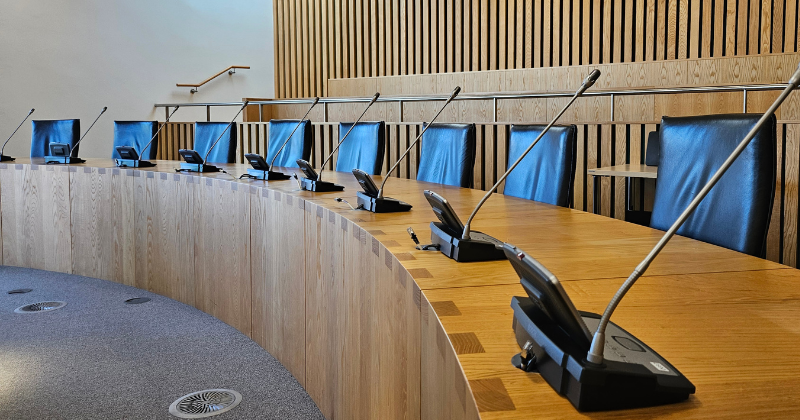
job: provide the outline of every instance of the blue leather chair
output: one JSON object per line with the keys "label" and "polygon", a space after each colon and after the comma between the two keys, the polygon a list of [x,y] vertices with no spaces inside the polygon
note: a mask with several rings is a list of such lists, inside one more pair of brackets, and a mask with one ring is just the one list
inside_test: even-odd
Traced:
{"label": "blue leather chair", "polygon": [[[776,173],[776,120],[775,116],[764,126],[677,233],[689,237],[755,256],[765,256],[766,239],[775,191]],[[730,114],[692,117],[663,118],[660,131],[660,151],[658,176],[651,222],[652,227],[666,231],[759,119],[761,114]]]}
{"label": "blue leather chair", "polygon": [[[228,122],[195,122],[194,145],[194,150],[198,152],[201,157],[205,157],[209,150],[230,123]],[[234,163],[237,144],[237,128],[234,123],[228,129],[208,156],[206,161],[212,163]]]}
{"label": "blue leather chair", "polygon": [[647,139],[647,143],[645,159],[645,165],[650,166],[658,166],[658,162],[660,153],[660,145],[659,134],[658,129],[649,133]]}
{"label": "blue leather chair", "polygon": [[[541,139],[506,179],[503,194],[565,207],[569,206],[573,189],[577,152],[577,126],[553,126]],[[507,167],[515,162],[544,129],[546,125],[512,125],[510,131]]]}
{"label": "blue leather chair", "polygon": [[120,159],[121,157],[115,149],[119,146],[132,146],[140,155],[140,159],[147,160],[155,159],[157,154],[158,142],[156,138],[147,148],[142,156],[142,150],[150,141],[156,133],[158,129],[158,122],[154,121],[114,121],[114,147],[112,153],[112,159]]}
{"label": "blue leather chair", "polygon": [[[67,120],[32,120],[32,137],[30,157],[42,157],[50,155],[49,145],[51,142],[60,143],[67,143],[72,147],[77,143],[80,137],[80,119],[71,119]],[[78,148],[72,149],[72,156],[78,156]]]}
{"label": "blue leather chair", "polygon": [[433,124],[423,135],[421,140],[420,159],[417,180],[467,188],[472,187],[476,148],[475,124]]}
{"label": "blue leather chair", "polygon": [[[385,122],[359,122],[339,148],[336,166],[336,171],[345,172],[350,172],[354,169],[359,169],[369,174],[376,175],[380,174],[383,163],[385,147]],[[339,139],[341,139],[353,125],[353,123],[339,123]]]}
{"label": "blue leather chair", "polygon": [[[304,120],[294,133],[291,138],[282,151],[274,161],[274,166],[281,167],[299,167],[296,163],[297,159],[309,160],[313,141],[313,129],[310,120]],[[280,147],[298,124],[299,120],[270,120],[269,125],[269,139],[267,155],[265,159],[267,163],[270,163]]]}

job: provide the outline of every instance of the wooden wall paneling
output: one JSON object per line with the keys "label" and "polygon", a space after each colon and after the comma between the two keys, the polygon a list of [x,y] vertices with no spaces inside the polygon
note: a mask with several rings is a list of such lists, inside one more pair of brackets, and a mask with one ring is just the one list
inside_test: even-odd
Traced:
{"label": "wooden wall paneling", "polygon": [[620,0],[612,2],[613,14],[611,22],[609,22],[611,34],[610,35],[612,42],[611,48],[612,52],[612,58],[611,62],[620,63],[624,61],[624,54],[623,47],[625,43],[624,37],[625,31],[624,12],[624,0]]}
{"label": "wooden wall paneling", "polygon": [[[702,18],[700,35],[702,38],[700,44],[701,44],[699,56],[704,57],[711,57],[714,46],[711,42],[717,42],[716,38],[712,38],[715,29],[714,24],[716,19],[714,7],[716,3],[712,2],[702,1],[698,0],[702,9]],[[722,11],[722,4],[717,8]],[[718,16],[723,16],[721,11]]]}
{"label": "wooden wall paneling", "polygon": [[747,52],[748,42],[748,14],[749,10],[748,6],[749,0],[738,0],[737,15],[736,32],[734,32],[736,35],[736,55],[745,55]]}
{"label": "wooden wall paneling", "polygon": [[785,160],[783,200],[784,204],[783,251],[783,263],[795,267],[797,264],[797,257],[798,249],[797,245],[798,231],[798,181],[800,181],[800,167],[797,162],[800,161],[800,125],[796,124],[788,124],[786,127],[786,141],[784,158]]}
{"label": "wooden wall paneling", "polygon": [[0,168],[0,208],[3,230],[3,264],[7,265],[70,273],[72,268],[72,242],[70,233],[69,170],[75,168],[38,165],[2,164]]}
{"label": "wooden wall paneling", "polygon": [[431,43],[437,41],[432,38],[431,27],[432,27],[431,20],[432,11],[431,10],[431,4],[427,1],[422,1],[421,9],[422,17],[422,43],[421,54],[422,66],[421,73],[427,74],[431,72]]}
{"label": "wooden wall paneling", "polygon": [[[613,143],[615,143],[613,163],[615,165],[628,163],[626,160],[628,150],[627,145],[628,140],[627,135],[628,125],[624,124],[618,124],[613,127],[616,135]],[[621,220],[625,220],[626,197],[626,179],[623,177],[613,177],[612,180],[615,191],[613,204],[614,208],[614,218]]]}
{"label": "wooden wall paneling", "polygon": [[702,25],[705,27],[701,28],[701,19],[702,6],[700,0],[691,0],[690,6],[690,10],[688,34],[689,38],[687,40],[686,45],[688,52],[687,58],[698,58],[700,55],[700,51],[703,47],[703,46],[708,44],[708,40],[704,39],[701,40],[701,30],[705,30],[706,27],[710,27],[710,25]]}
{"label": "wooden wall paneling", "polygon": [[[200,179],[201,184],[193,184],[195,188],[192,212],[195,221],[194,226],[195,306],[199,309],[210,314],[249,336],[251,335],[251,266],[249,249],[250,243],[250,194],[246,188],[240,188],[240,184],[226,180],[218,180],[208,177]],[[227,252],[217,252],[223,248]],[[216,258],[207,258],[212,254]]]}
{"label": "wooden wall paneling", "polygon": [[84,276],[98,278],[135,286],[134,211],[133,178],[126,175],[116,168],[80,168],[70,174],[70,204],[72,247],[72,254],[82,256],[73,259],[71,273]]}
{"label": "wooden wall paneling", "polygon": [[726,6],[728,2],[726,1],[718,1],[714,3],[713,28],[714,40],[711,55],[715,57],[721,57],[724,55],[726,42],[725,37],[725,21],[727,13]]}
{"label": "wooden wall paneling", "polygon": [[[599,127],[596,125],[587,125],[586,128],[587,132],[586,137],[586,168],[593,168],[600,167],[598,164],[598,135]],[[586,211],[589,212],[595,213],[595,200],[599,199],[595,195],[595,184],[599,182],[598,176],[587,176],[586,179]]]}
{"label": "wooden wall paneling", "polygon": [[[602,125],[599,133],[600,137],[598,156],[598,167],[607,166],[612,165],[614,153],[611,141],[613,126],[607,125]],[[612,202],[611,191],[613,183],[611,177],[600,177],[600,214],[608,217],[612,216]]]}
{"label": "wooden wall paneling", "polygon": [[679,22],[678,9],[679,2],[684,0],[668,0],[666,3],[666,27],[667,31],[665,40],[666,44],[666,59],[671,60],[678,58],[678,53],[677,49],[678,45],[678,34],[677,34]]}
{"label": "wooden wall paneling", "polygon": [[421,307],[421,419],[426,420],[453,419],[476,419],[480,418],[476,402],[452,345],[433,308],[422,292]]}
{"label": "wooden wall paneling", "polygon": [[759,24],[761,20],[761,14],[763,13],[760,9],[761,1],[757,0],[749,1],[749,25],[747,29],[748,35],[748,48],[746,54],[759,54],[761,33],[759,31]]}
{"label": "wooden wall paneling", "polygon": [[782,261],[781,248],[782,232],[781,219],[783,216],[782,212],[783,182],[784,171],[785,171],[783,155],[784,155],[783,145],[785,144],[785,124],[777,124],[776,154],[776,180],[775,193],[772,208],[772,213],[767,234],[766,253],[766,259],[778,262]]}
{"label": "wooden wall paneling", "polygon": [[[793,52],[798,51],[795,42],[796,41],[800,43],[800,37],[798,37],[796,32],[797,28],[796,22],[798,21],[797,8],[798,5],[796,0],[786,0],[785,9],[784,13],[785,17],[785,23],[783,39],[783,47],[782,52]],[[795,22],[794,26],[791,22]],[[778,28],[778,25],[774,26]]]}
{"label": "wooden wall paneling", "polygon": [[151,171],[134,171],[133,175],[137,190],[135,206],[136,216],[136,238],[137,286],[196,307],[195,290],[195,219],[193,214],[194,192],[199,177],[177,174],[156,173]]}
{"label": "wooden wall paneling", "polygon": [[306,382],[305,349],[305,242],[299,233],[305,230],[304,201],[297,198],[287,200],[288,195],[249,186],[251,224],[250,241],[252,288],[252,338],[283,364],[303,386]]}
{"label": "wooden wall paneling", "polygon": [[579,210],[586,211],[586,207],[584,199],[586,183],[586,126],[584,125],[577,125],[576,142],[576,171],[573,186],[573,202],[572,207]]}
{"label": "wooden wall paneling", "polygon": [[656,2],[656,15],[661,17],[657,19],[655,60],[663,60],[667,58],[667,44],[666,42],[667,38],[666,34],[668,23],[667,0],[652,0]]}
{"label": "wooden wall paneling", "polygon": [[681,59],[689,58],[688,51],[688,38],[692,29],[690,26],[689,16],[690,6],[689,0],[677,0],[678,12],[678,28],[676,36],[677,40],[676,51],[676,58]]}
{"label": "wooden wall paneling", "polygon": [[345,322],[337,316],[337,310],[343,297],[341,293],[343,283],[344,233],[336,224],[336,214],[316,205],[306,202],[305,229],[305,243],[306,257],[305,261],[306,327],[306,360],[314,360],[314,364],[306,364],[306,380],[304,387],[320,409],[325,418],[338,418],[342,393],[340,364],[343,358],[343,338],[337,327]]}
{"label": "wooden wall paneling", "polygon": [[779,53],[783,52],[783,30],[772,30],[773,27],[778,28],[783,27],[784,11],[784,7],[785,1],[778,0],[774,2],[770,1],[761,8],[772,7],[772,12],[771,19],[767,19],[766,15],[762,15],[762,46],[761,53]]}

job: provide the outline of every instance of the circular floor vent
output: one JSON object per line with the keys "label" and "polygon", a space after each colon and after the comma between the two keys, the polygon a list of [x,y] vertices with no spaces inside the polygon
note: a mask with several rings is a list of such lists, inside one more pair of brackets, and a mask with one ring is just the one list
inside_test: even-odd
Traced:
{"label": "circular floor vent", "polygon": [[147,302],[151,300],[150,298],[133,298],[125,300],[125,303],[130,304],[141,304]]}
{"label": "circular floor vent", "polygon": [[62,307],[66,306],[66,302],[56,301],[50,301],[46,302],[40,302],[22,306],[14,310],[15,313],[38,313],[50,311],[62,308]]}
{"label": "circular floor vent", "polygon": [[32,289],[16,289],[9,291],[6,293],[11,294],[22,294],[27,293],[32,291]]}
{"label": "circular floor vent", "polygon": [[242,398],[241,394],[233,390],[219,389],[211,389],[196,392],[183,396],[171,404],[169,409],[169,413],[177,417],[190,419],[208,417],[223,413],[233,408],[241,402]]}

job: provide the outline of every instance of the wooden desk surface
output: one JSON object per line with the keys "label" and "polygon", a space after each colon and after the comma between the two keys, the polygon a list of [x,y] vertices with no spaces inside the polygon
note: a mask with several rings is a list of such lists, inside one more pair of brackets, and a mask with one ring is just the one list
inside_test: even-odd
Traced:
{"label": "wooden desk surface", "polygon": [[[525,294],[507,261],[459,264],[436,252],[417,251],[405,230],[411,225],[425,244],[434,216],[421,192],[429,188],[445,196],[459,215],[465,219],[484,192],[400,179],[389,180],[385,195],[411,203],[415,207],[408,213],[376,214],[355,210],[332,199],[339,196],[354,204],[358,186],[350,173],[324,172],[324,179],[347,186],[342,193],[301,192],[294,180],[271,182],[232,179],[247,171],[244,165],[223,165],[229,173],[176,175],[177,162],[159,162],[157,168],[138,170],[112,169],[108,160],[92,160],[72,168],[31,167],[24,158],[13,164],[0,164],[0,203],[4,262],[23,265],[29,238],[43,233],[30,229],[14,233],[17,215],[29,214],[34,205],[20,197],[37,189],[17,187],[20,182],[44,186],[59,182],[61,173],[71,173],[67,195],[54,194],[58,211],[45,212],[41,221],[66,212],[74,230],[69,269],[77,273],[126,282],[94,271],[96,265],[123,266],[124,234],[91,237],[97,243],[111,236],[111,250],[77,237],[107,228],[99,206],[91,205],[103,185],[123,185],[148,203],[128,216],[114,208],[112,217],[131,217],[133,237],[148,234],[144,257],[148,262],[177,247],[192,255],[194,275],[183,278],[174,265],[181,261],[169,254],[142,280],[137,272],[132,284],[183,300],[241,329],[274,354],[299,379],[329,418],[417,418],[472,417],[469,404],[475,404],[482,418],[795,418],[800,407],[800,322],[800,270],[686,238],[675,237],[623,301],[612,319],[665,357],[697,386],[697,393],[686,402],[667,406],[605,413],[579,413],[536,375],[512,368],[510,359],[518,350],[512,329],[511,297]],[[489,200],[473,223],[473,228],[514,244],[547,266],[559,278],[578,309],[600,313],[622,282],[662,235],[657,230],[578,211],[500,195]],[[270,282],[271,273],[290,275],[299,268],[277,254],[293,247],[305,257],[305,292],[281,281]],[[121,178],[106,184],[103,174],[135,174],[131,185]],[[305,244],[291,245],[297,229],[305,229]],[[237,226],[236,214],[247,214],[246,226]],[[233,234],[250,238],[243,243],[227,239]],[[162,207],[177,197],[179,205],[166,211]],[[112,191],[110,205],[126,200]],[[229,192],[249,190],[248,200]],[[93,267],[82,270],[84,253]],[[180,233],[163,234],[175,223]],[[216,277],[224,279],[224,288],[213,282]],[[194,205],[179,204],[185,195]],[[207,210],[203,196],[215,203]],[[407,288],[407,276],[418,288]],[[400,283],[383,282],[388,275]]]}
{"label": "wooden desk surface", "polygon": [[617,176],[635,178],[657,178],[657,167],[640,164],[626,164],[622,165],[617,165],[586,170],[589,175],[600,176]]}

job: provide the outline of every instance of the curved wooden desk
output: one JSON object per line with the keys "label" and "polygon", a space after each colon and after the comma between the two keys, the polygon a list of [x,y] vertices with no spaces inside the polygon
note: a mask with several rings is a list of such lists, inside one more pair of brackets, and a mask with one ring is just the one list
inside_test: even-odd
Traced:
{"label": "curved wooden desk", "polygon": [[[512,330],[511,296],[525,294],[508,262],[458,264],[437,252],[416,251],[405,230],[411,225],[425,241],[433,215],[421,192],[428,187],[445,195],[459,214],[466,215],[484,192],[396,179],[387,184],[388,195],[415,205],[411,213],[377,214],[354,210],[332,199],[339,195],[354,203],[357,185],[350,174],[326,173],[325,178],[347,186],[346,192],[322,194],[298,191],[296,182],[237,181],[224,174],[175,174],[176,162],[161,162],[151,170],[112,169],[110,160],[90,160],[85,165],[66,167],[20,163],[0,165],[0,203],[3,264],[66,272],[111,280],[157,292],[199,308],[246,333],[280,360],[298,379],[328,418],[510,418],[583,417],[536,375],[512,368],[510,359],[518,350]],[[674,364],[697,386],[697,394],[682,404],[621,412],[593,413],[591,417],[793,417],[800,408],[800,356],[800,271],[689,239],[676,236],[617,311],[613,320],[639,337]],[[560,278],[579,309],[601,313],[612,294],[660,236],[660,232],[605,217],[498,195],[488,202],[473,227],[517,245],[541,261]],[[231,165],[225,169],[238,176],[245,166]]]}

